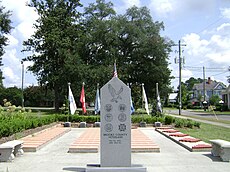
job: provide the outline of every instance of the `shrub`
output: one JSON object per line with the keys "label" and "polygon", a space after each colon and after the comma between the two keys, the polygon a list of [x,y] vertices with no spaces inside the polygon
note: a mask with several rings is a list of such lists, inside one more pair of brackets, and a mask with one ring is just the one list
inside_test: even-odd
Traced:
{"label": "shrub", "polygon": [[180,128],[184,127],[184,120],[182,119],[177,118],[175,121],[175,127]]}
{"label": "shrub", "polygon": [[200,128],[201,123],[196,121],[194,121],[194,127]]}
{"label": "shrub", "polygon": [[165,116],[164,121],[165,125],[169,125],[173,123],[175,119],[171,116]]}
{"label": "shrub", "polygon": [[194,121],[193,121],[189,119],[185,121],[185,127],[192,128],[193,128],[194,124]]}

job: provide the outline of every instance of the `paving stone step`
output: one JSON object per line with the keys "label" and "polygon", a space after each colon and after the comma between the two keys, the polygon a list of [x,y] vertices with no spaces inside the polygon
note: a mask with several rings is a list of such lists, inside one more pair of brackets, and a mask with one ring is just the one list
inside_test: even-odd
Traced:
{"label": "paving stone step", "polygon": [[[68,152],[71,153],[86,152],[84,153],[91,152],[97,152],[99,151],[100,143],[100,129],[98,128],[89,128],[78,138],[72,143],[70,147]],[[131,132],[132,136],[131,143],[132,152],[160,152],[160,149],[158,145],[156,144],[142,132],[140,130],[136,129],[132,129]]]}

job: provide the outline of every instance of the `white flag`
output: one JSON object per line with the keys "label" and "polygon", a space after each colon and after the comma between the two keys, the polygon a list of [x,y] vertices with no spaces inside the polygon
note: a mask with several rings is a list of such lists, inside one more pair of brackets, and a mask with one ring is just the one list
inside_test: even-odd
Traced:
{"label": "white flag", "polygon": [[156,110],[161,113],[162,113],[162,108],[159,94],[158,87],[158,83],[156,83],[156,89],[157,99],[157,103]]}
{"label": "white flag", "polygon": [[142,100],[145,104],[145,108],[148,115],[149,115],[149,111],[147,98],[144,87],[144,84],[142,84],[142,91],[143,95],[142,96]]}
{"label": "white flag", "polygon": [[74,114],[77,108],[74,98],[74,97],[71,90],[70,86],[70,82],[68,85],[69,85],[69,96],[68,97],[69,101],[70,113],[73,114]]}
{"label": "white flag", "polygon": [[96,93],[95,106],[95,114],[98,114],[100,111],[100,106],[101,108],[100,100],[99,89],[98,87]]}

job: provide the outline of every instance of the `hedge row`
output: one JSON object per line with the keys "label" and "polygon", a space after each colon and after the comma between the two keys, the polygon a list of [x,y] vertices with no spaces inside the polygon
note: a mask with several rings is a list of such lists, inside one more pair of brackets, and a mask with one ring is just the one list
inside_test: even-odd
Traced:
{"label": "hedge row", "polygon": [[[176,127],[186,127],[190,128],[197,127],[199,128],[201,123],[187,119],[183,119],[177,118],[170,116],[163,116],[159,117],[147,115],[132,115],[131,120],[132,123],[139,123],[143,121],[147,123],[148,124],[153,124],[156,122],[160,122],[166,125],[172,125]],[[93,123],[99,121],[100,121],[100,116],[94,116],[96,115],[91,116],[75,115],[56,115],[56,119],[59,121],[67,122],[65,121],[74,122],[80,122]]]}
{"label": "hedge row", "polygon": [[[96,116],[94,115],[90,116],[78,115],[62,115],[58,114],[52,115],[38,115],[40,116],[25,113],[21,113],[17,112],[19,113],[3,113],[5,114],[0,113],[0,138],[3,137],[7,137],[18,132],[20,132],[29,129],[38,127],[52,123],[56,121],[68,122],[82,122],[93,123],[99,121],[100,121],[100,116]],[[143,121],[147,123],[148,124],[153,124],[158,121],[166,125],[173,125],[176,127],[187,127],[191,128],[196,127],[200,128],[200,123],[191,120],[175,118],[171,116],[163,116],[159,117],[146,115],[132,115],[132,123],[139,123]]]}
{"label": "hedge row", "polygon": [[55,122],[56,120],[55,116],[50,115],[46,116],[41,116],[23,115],[8,116],[8,117],[5,115],[0,115],[0,138],[3,137],[7,137],[14,134],[25,130],[34,128],[49,124]]}

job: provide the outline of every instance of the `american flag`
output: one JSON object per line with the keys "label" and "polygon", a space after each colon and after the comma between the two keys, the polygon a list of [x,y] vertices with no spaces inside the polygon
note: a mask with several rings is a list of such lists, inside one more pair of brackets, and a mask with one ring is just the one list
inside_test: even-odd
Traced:
{"label": "american flag", "polygon": [[114,63],[114,68],[113,77],[118,77],[116,66],[116,63]]}

